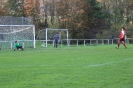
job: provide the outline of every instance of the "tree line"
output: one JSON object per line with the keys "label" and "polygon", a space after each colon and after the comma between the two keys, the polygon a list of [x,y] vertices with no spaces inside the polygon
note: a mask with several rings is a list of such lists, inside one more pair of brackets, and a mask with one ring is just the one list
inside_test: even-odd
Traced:
{"label": "tree line", "polygon": [[6,2],[2,0],[0,2],[0,15],[3,16],[14,16],[21,17],[19,16],[28,17],[32,17],[34,21],[34,25],[36,26],[36,33],[40,30],[46,28],[67,28],[69,31],[69,37],[72,38],[86,39],[91,38],[117,38],[119,32],[122,27],[125,27],[127,30],[127,36],[129,37],[133,37],[133,27],[132,29],[133,23],[132,24],[133,18],[133,0],[7,0],[7,2]]}

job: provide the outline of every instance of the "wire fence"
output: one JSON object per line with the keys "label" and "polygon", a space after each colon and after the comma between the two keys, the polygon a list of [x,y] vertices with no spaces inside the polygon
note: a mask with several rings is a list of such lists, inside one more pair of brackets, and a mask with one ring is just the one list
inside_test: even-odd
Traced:
{"label": "wire fence", "polygon": [[[59,47],[68,46],[82,46],[80,45],[84,46],[99,45],[110,45],[117,44],[118,40],[118,38],[114,39],[67,39],[69,40],[65,39],[60,40],[59,45]],[[11,49],[10,46],[14,45],[13,44],[13,42],[11,41],[0,41],[0,48],[7,49]],[[46,40],[36,40],[36,48],[41,47],[46,47],[46,41]],[[52,40],[47,40],[47,44],[48,43],[47,47],[53,47],[54,45],[54,41]],[[133,38],[127,38],[126,40],[126,44],[133,44]],[[26,42],[26,43],[24,41],[19,40],[17,41],[22,42],[22,45],[26,45],[27,41],[28,43],[28,39]],[[33,41],[29,41],[30,42],[31,42]],[[7,47],[8,45],[9,47]]]}
{"label": "wire fence", "polygon": [[[0,16],[0,49],[11,49],[13,46],[13,41],[16,40],[20,40],[21,42],[23,41],[23,45],[25,44],[26,47],[26,43],[28,47],[33,46],[33,42],[32,44],[33,39],[30,38],[33,38],[33,33],[32,31],[34,27],[29,28],[31,24],[32,27],[33,25],[33,19],[31,18],[21,17],[5,16]],[[27,40],[26,41],[25,43],[23,40]],[[28,27],[29,29],[29,30],[27,29]],[[28,38],[29,41],[27,41]]]}
{"label": "wire fence", "polygon": [[20,17],[6,16],[0,16],[0,25],[33,25],[33,19],[32,18]]}

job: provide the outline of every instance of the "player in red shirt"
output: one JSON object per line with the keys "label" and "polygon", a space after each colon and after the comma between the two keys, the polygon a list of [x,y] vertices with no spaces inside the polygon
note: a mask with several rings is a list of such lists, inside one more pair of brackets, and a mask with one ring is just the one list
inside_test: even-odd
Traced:
{"label": "player in red shirt", "polygon": [[119,49],[120,44],[122,41],[122,45],[123,44],[125,48],[127,48],[125,42],[126,32],[124,27],[122,27],[122,29],[119,35],[118,43],[118,47],[115,48]]}

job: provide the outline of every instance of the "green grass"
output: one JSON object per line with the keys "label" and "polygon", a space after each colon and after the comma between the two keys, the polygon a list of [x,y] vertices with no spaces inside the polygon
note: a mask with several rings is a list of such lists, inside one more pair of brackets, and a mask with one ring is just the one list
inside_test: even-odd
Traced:
{"label": "green grass", "polygon": [[120,46],[120,49],[115,49],[115,45],[101,45],[97,46],[92,46],[64,47],[60,47],[56,49],[51,47],[49,48],[26,49],[23,51],[1,50],[0,51],[0,88],[133,88],[133,45],[128,45],[128,49],[124,49],[123,45]]}

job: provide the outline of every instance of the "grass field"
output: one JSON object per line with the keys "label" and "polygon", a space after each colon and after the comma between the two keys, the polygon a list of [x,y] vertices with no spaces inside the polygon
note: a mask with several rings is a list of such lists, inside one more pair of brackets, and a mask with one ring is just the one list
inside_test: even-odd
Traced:
{"label": "grass field", "polygon": [[56,49],[51,47],[49,48],[26,49],[23,51],[1,50],[0,51],[0,88],[133,88],[133,45],[128,45],[127,47],[129,48],[125,49],[124,48],[122,44],[119,49],[115,49],[115,45],[99,45],[97,46],[89,46],[67,47],[60,47]]}

